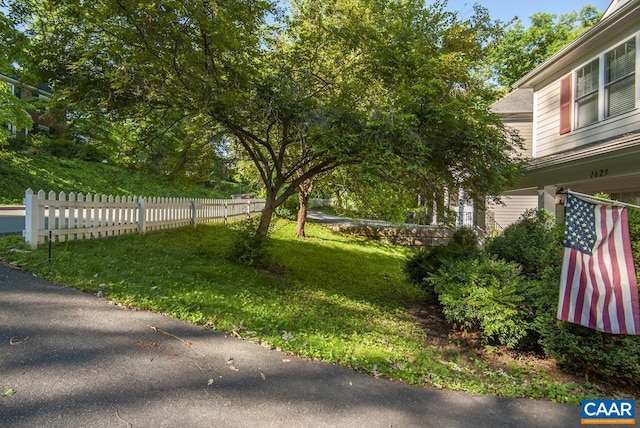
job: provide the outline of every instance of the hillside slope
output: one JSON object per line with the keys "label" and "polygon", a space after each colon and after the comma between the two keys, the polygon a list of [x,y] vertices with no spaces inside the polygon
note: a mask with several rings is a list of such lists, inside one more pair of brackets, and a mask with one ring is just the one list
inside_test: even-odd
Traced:
{"label": "hillside slope", "polygon": [[140,172],[134,172],[106,164],[58,158],[47,155],[28,155],[9,152],[0,152],[0,204],[21,204],[26,189],[40,190],[60,192],[59,191],[92,194],[174,197],[225,198],[242,191],[236,184],[226,182],[212,187],[206,187],[177,183],[170,183],[166,177]]}

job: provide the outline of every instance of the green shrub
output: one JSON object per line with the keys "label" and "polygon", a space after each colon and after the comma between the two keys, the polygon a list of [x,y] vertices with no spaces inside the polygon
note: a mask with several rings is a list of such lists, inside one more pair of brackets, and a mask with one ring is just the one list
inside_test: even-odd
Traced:
{"label": "green shrub", "polygon": [[9,137],[7,140],[7,145],[10,150],[17,152],[26,151],[29,147],[29,140],[27,136],[23,133],[19,132],[14,136]]}
{"label": "green shrub", "polygon": [[511,225],[505,229],[503,235],[488,240],[485,247],[487,252],[507,261],[513,261],[519,263],[522,267],[522,273],[529,278],[534,279],[540,278],[547,266],[559,263],[555,256],[556,252],[551,249],[557,245],[555,223],[554,218],[546,211],[529,210],[523,214],[519,221]]}
{"label": "green shrub", "polygon": [[[518,222],[505,229],[504,235],[490,240],[485,247],[485,253],[475,258],[459,258],[446,249],[420,253],[408,262],[405,270],[430,285],[442,305],[444,314],[450,322],[481,331],[486,339],[514,347],[520,347],[538,344],[547,356],[553,357],[568,370],[582,372],[587,376],[594,375],[607,379],[618,379],[640,386],[640,336],[623,336],[606,334],[556,319],[559,291],[562,254],[563,224],[553,226],[553,220],[548,213],[529,211]],[[640,210],[629,210],[629,227],[636,267],[640,259]]]}
{"label": "green shrub", "polygon": [[607,380],[622,379],[640,387],[640,336],[613,335],[599,332],[577,325],[556,320],[554,315],[548,315],[536,319],[537,328],[545,334],[540,338],[546,355],[553,357],[568,370],[573,371],[583,372],[587,380],[591,374]]}
{"label": "green shrub", "polygon": [[456,230],[448,244],[434,247],[426,247],[413,254],[407,261],[404,266],[404,271],[409,281],[420,286],[429,294],[434,297],[432,285],[428,279],[429,276],[434,273],[441,267],[454,261],[460,259],[467,259],[478,254],[479,252],[476,233],[472,229],[464,228]]}
{"label": "green shrub", "polygon": [[290,197],[281,205],[277,208],[275,213],[278,217],[293,221],[297,220],[298,211],[300,206],[297,194]]}
{"label": "green shrub", "polygon": [[540,285],[540,291],[537,298],[537,304],[536,315],[533,327],[540,336],[539,342],[542,346],[545,354],[554,358],[568,370],[585,373],[585,376],[595,375],[608,380],[617,379],[622,379],[640,387],[640,336],[613,335],[599,332],[582,326],[556,320],[559,288],[560,266],[553,270],[548,270]]}
{"label": "green shrub", "polygon": [[524,284],[523,278],[519,276],[520,266],[516,263],[493,259],[485,255],[471,259],[454,261],[441,268],[429,278],[441,304],[447,320],[470,329],[481,331],[485,338],[513,348],[526,338],[531,320],[521,291],[529,284]]}
{"label": "green shrub", "polygon": [[248,219],[231,223],[230,227],[236,232],[236,237],[228,255],[229,260],[234,263],[260,268],[266,268],[269,264],[269,258],[267,245],[268,243],[268,238],[255,234],[261,217],[253,217]]}
{"label": "green shrub", "polygon": [[30,135],[30,144],[41,153],[45,153],[56,157],[70,159],[74,158],[76,151],[76,146],[74,142],[62,138],[42,133]]}

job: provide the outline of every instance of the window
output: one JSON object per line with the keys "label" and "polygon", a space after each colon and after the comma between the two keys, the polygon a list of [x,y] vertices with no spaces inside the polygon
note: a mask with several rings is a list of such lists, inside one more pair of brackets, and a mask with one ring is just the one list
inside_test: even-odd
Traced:
{"label": "window", "polygon": [[51,133],[51,129],[47,126],[41,124],[35,123],[34,123],[32,131],[33,134],[49,134]]}
{"label": "window", "polygon": [[[560,81],[560,135],[568,133],[573,129],[582,128],[604,119],[630,111],[636,108],[637,89],[636,80],[636,36],[608,51],[603,53],[571,74]],[[572,87],[572,76],[574,81]]]}
{"label": "window", "polygon": [[606,103],[605,106],[605,117],[610,117],[631,110],[635,107],[635,40],[631,39],[609,52],[605,53],[605,80]]}
{"label": "window", "polygon": [[598,120],[598,105],[599,83],[599,59],[596,59],[583,67],[576,72],[575,103],[575,127],[580,128],[595,122]]}

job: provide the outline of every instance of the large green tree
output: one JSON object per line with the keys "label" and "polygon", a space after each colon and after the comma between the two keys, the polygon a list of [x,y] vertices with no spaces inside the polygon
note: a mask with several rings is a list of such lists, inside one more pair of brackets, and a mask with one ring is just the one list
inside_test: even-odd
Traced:
{"label": "large green tree", "polygon": [[[15,77],[21,62],[25,57],[25,49],[28,44],[27,40],[21,32],[17,31],[12,20],[2,11],[0,11],[0,51],[0,73],[10,77]],[[3,148],[11,134],[11,132],[7,125],[14,127],[17,130],[30,127],[32,123],[32,119],[26,110],[31,106],[26,102],[20,99],[14,95],[7,84],[0,80],[0,148]]]}
{"label": "large green tree", "polygon": [[487,106],[493,95],[473,71],[486,55],[485,48],[495,29],[484,12],[464,22],[438,4],[431,6],[416,0],[296,0],[283,15],[272,2],[256,0],[186,0],[182,1],[66,0],[13,0],[8,2],[22,18],[44,76],[54,83],[58,99],[71,108],[94,111],[115,118],[165,115],[190,132],[210,132],[213,128],[254,164],[264,185],[267,199],[257,234],[266,235],[274,210],[295,192],[303,191],[318,178],[340,166],[365,165],[371,170],[395,169],[394,175],[437,177],[434,186],[465,187],[476,197],[495,193],[518,173],[518,162],[513,161],[514,141]]}
{"label": "large green tree", "polygon": [[579,10],[560,15],[541,12],[534,14],[530,17],[530,25],[525,26],[521,19],[517,19],[493,45],[489,55],[489,62],[499,84],[506,87],[511,87],[515,82],[555,53],[582,34],[596,23],[601,16],[596,8],[590,4]]}

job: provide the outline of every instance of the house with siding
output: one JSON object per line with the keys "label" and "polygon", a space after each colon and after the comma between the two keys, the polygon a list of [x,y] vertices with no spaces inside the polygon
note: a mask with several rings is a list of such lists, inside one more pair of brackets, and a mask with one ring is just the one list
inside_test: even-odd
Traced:
{"label": "house with siding", "polygon": [[[0,73],[0,81],[3,81],[9,88],[10,92],[20,99],[30,100],[37,99],[42,99],[48,101],[53,95],[51,89],[45,85],[40,85],[37,87],[26,84],[15,78]],[[64,130],[64,125],[56,123],[40,108],[37,108],[28,112],[33,120],[33,127],[29,130],[19,130],[27,134],[45,133],[48,134],[57,133]],[[13,125],[7,124],[14,135],[17,131]]]}
{"label": "house with siding", "polygon": [[562,191],[567,189],[590,194],[604,191],[614,199],[631,201],[640,205],[640,78],[636,70],[639,59],[637,46],[640,41],[640,0],[614,0],[596,25],[515,83],[516,90],[494,104],[492,110],[501,115],[505,124],[518,130],[525,141],[525,154],[531,161],[517,186],[503,195],[504,206],[492,206],[488,208],[498,224],[504,227],[513,222],[528,208],[545,208],[552,212],[562,213]]}

